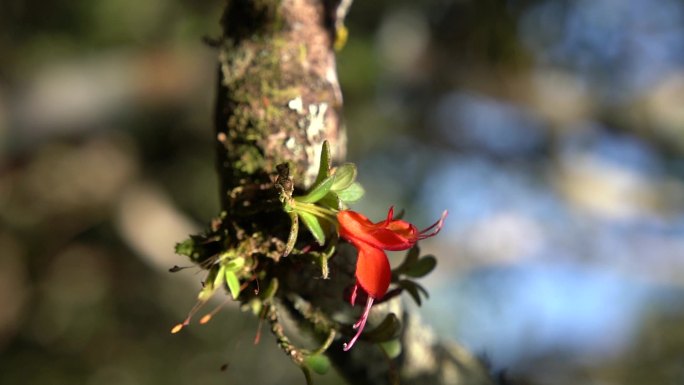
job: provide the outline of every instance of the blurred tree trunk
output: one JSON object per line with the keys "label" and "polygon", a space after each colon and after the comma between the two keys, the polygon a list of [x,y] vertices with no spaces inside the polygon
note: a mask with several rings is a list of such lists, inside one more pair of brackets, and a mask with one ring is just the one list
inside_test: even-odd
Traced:
{"label": "blurred tree trunk", "polygon": [[[220,41],[218,92],[215,119],[223,217],[221,226],[226,230],[224,244],[251,239],[255,245],[254,250],[265,255],[274,250],[282,250],[289,226],[289,218],[282,212],[273,183],[277,164],[290,161],[290,171],[297,188],[305,188],[312,183],[318,168],[319,156],[323,140],[329,140],[334,159],[343,159],[346,145],[341,120],[342,97],[337,79],[333,46],[350,1],[327,0],[230,0],[222,17],[223,36]],[[353,384],[384,384],[400,380],[400,384],[492,384],[484,366],[463,349],[454,344],[440,342],[415,316],[405,312],[400,301],[396,299],[375,307],[367,329],[372,330],[374,323],[390,310],[403,319],[402,354],[395,360],[389,361],[377,346],[360,342],[349,352],[342,352],[342,338],[337,338],[328,351],[328,355],[339,372]],[[337,254],[331,260],[331,279],[320,280],[320,270],[313,264],[302,264],[291,257],[276,260],[271,270],[281,281],[278,297],[279,311],[296,320],[301,330],[319,338],[312,313],[330,320],[345,317],[351,321],[351,306],[345,302],[342,293],[354,280],[355,250],[342,244]],[[297,352],[287,350],[288,341],[278,342],[291,356]]]}

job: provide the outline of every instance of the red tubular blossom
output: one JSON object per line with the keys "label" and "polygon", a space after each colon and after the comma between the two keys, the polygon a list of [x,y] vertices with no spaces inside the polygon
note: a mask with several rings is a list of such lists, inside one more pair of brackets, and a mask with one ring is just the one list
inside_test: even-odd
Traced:
{"label": "red tubular blossom", "polygon": [[358,256],[356,268],[356,284],[352,301],[352,306],[359,286],[368,294],[368,300],[362,317],[354,326],[357,332],[350,342],[344,345],[345,352],[351,348],[360,335],[364,327],[374,299],[381,299],[387,291],[391,280],[391,269],[384,250],[396,251],[409,249],[418,241],[436,235],[442,227],[448,212],[444,211],[440,219],[429,227],[420,231],[412,224],[406,221],[398,219],[393,219],[393,207],[390,207],[386,220],[374,223],[360,213],[350,210],[340,211],[337,215],[340,236],[355,246],[358,251]]}

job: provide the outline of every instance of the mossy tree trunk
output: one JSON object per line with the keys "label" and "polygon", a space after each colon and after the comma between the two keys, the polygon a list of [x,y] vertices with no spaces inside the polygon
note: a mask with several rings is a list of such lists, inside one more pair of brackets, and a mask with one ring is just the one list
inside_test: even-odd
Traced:
{"label": "mossy tree trunk", "polygon": [[[274,306],[261,315],[271,320],[279,345],[297,362],[301,353],[288,342],[277,320],[278,310],[298,321],[301,331],[325,340],[325,329],[342,319],[351,322],[353,310],[343,297],[343,291],[354,283],[355,250],[341,245],[330,262],[331,279],[320,279],[320,269],[313,262],[294,256],[281,258],[290,223],[282,208],[275,185],[277,164],[287,163],[296,190],[306,188],[315,177],[323,141],[328,139],[335,159],[343,159],[345,151],[345,136],[341,121],[342,99],[336,73],[333,45],[350,1],[341,0],[230,0],[221,19],[223,35],[219,42],[218,93],[215,118],[222,215],[212,226],[215,236],[211,241],[216,249],[231,249],[250,256],[253,266],[268,277],[277,277],[280,284]],[[414,316],[407,314],[397,298],[374,308],[369,327],[390,310],[403,320],[402,340],[403,352],[396,360],[388,360],[377,346],[361,343],[348,352],[342,352],[341,342],[349,336],[335,339],[327,354],[341,374],[355,384],[383,384],[399,380],[403,384],[491,384],[485,368],[467,352],[454,345],[440,343]]]}

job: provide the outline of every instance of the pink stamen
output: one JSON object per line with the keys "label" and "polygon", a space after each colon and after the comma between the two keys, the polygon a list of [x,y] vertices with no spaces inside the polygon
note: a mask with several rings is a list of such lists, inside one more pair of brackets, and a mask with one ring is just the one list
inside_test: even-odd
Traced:
{"label": "pink stamen", "polygon": [[366,306],[362,315],[358,322],[353,325],[353,329],[357,330],[355,336],[347,343],[343,343],[343,350],[347,351],[351,349],[361,334],[364,328],[368,318],[374,299],[373,297],[369,296],[367,301]]}
{"label": "pink stamen", "polygon": [[[418,240],[426,239],[435,235],[439,233],[443,226],[446,218],[448,214],[448,210],[444,210],[439,220],[430,226],[424,229],[419,233]],[[425,233],[432,230],[433,231],[428,234]]]}
{"label": "pink stamen", "polygon": [[352,306],[354,306],[356,301],[357,293],[359,285],[357,284],[355,284],[352,292],[350,298],[350,302]]}
{"label": "pink stamen", "polygon": [[394,206],[391,206],[388,211],[388,214],[385,222],[383,225],[383,227],[385,227],[389,225],[389,224],[393,219]]}

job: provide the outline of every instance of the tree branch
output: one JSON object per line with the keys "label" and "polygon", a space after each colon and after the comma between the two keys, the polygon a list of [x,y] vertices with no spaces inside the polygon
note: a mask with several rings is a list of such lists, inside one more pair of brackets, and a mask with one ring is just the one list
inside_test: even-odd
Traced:
{"label": "tree branch", "polygon": [[[212,226],[213,235],[200,242],[210,257],[196,257],[196,263],[216,262],[216,249],[232,250],[248,259],[251,280],[276,282],[280,285],[275,299],[263,298],[273,330],[278,332],[278,340],[299,365],[303,360],[301,351],[294,350],[282,333],[274,306],[287,310],[304,330],[322,340],[330,336],[332,331],[350,335],[354,309],[344,300],[343,292],[354,283],[355,249],[341,243],[330,265],[330,279],[320,279],[320,267],[300,254],[281,258],[290,220],[282,210],[275,184],[276,165],[287,162],[297,190],[309,187],[315,177],[323,141],[328,139],[335,159],[344,159],[346,141],[341,122],[342,97],[337,79],[333,46],[344,30],[342,23],[351,0],[230,0],[221,19],[223,34],[220,42],[218,91],[215,118],[222,215]],[[492,384],[484,366],[463,349],[455,345],[441,342],[414,315],[406,312],[399,298],[374,306],[369,322],[369,331],[390,312],[398,314],[404,323],[400,338],[404,352],[392,361],[376,344],[359,343],[349,352],[342,352],[342,339],[338,338],[326,352],[342,375],[354,384],[383,384],[400,382],[404,384]],[[239,300],[248,304],[259,296],[248,295],[244,289]]]}

